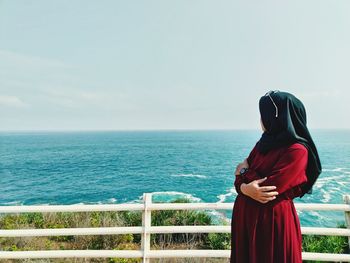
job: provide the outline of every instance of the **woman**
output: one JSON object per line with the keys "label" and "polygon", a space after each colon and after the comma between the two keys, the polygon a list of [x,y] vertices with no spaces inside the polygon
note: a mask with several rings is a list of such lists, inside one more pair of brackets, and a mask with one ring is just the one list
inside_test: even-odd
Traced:
{"label": "woman", "polygon": [[245,160],[237,166],[235,173],[235,187],[238,194],[233,207],[231,229],[231,253],[230,262],[241,263],[302,263],[302,240],[299,219],[292,200],[297,197],[301,197],[306,193],[311,194],[313,185],[321,172],[321,166],[316,147],[306,125],[306,114],[304,106],[300,100],[290,93],[277,91],[270,91],[260,98],[259,105],[263,133],[260,139]]}

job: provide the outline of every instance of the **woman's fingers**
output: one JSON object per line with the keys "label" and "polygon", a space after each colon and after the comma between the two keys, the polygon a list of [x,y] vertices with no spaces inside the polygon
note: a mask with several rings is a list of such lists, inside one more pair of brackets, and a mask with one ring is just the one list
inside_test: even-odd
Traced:
{"label": "woman's fingers", "polygon": [[260,187],[259,184],[260,183],[266,180],[266,177],[261,179],[255,180],[247,184],[244,184],[244,188],[241,188],[243,193],[248,196],[257,201],[262,203],[266,203],[270,201],[274,200],[279,193],[277,191],[273,191],[276,189],[276,186],[266,186]]}
{"label": "woman's fingers", "polygon": [[278,195],[278,192],[274,191],[272,192],[265,192],[261,195],[264,197],[272,197]]}
{"label": "woman's fingers", "polygon": [[268,192],[276,189],[276,186],[263,186],[259,188],[262,192]]}

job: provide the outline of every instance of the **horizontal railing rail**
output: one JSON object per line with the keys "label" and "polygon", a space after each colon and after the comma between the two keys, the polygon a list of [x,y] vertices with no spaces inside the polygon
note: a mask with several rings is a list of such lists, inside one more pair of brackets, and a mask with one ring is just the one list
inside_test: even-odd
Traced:
{"label": "horizontal railing rail", "polygon": [[[0,237],[29,237],[52,236],[107,235],[130,234],[141,234],[141,250],[67,250],[33,251],[0,251],[0,259],[22,259],[26,258],[31,259],[38,258],[108,258],[112,257],[129,258],[143,258],[143,262],[147,263],[152,258],[206,257],[216,257],[229,258],[230,254],[230,250],[150,250],[150,234],[193,233],[230,233],[230,226],[220,225],[202,226],[198,225],[194,226],[151,226],[151,212],[162,210],[232,210],[234,203],[152,203],[152,193],[144,193],[144,203],[138,204],[132,204],[88,205],[50,205],[16,206],[0,206],[0,214],[15,213],[31,213],[35,212],[44,213],[67,212],[126,211],[142,211],[142,226],[122,227],[65,228],[43,229],[14,229],[8,230],[0,229]],[[345,213],[346,223],[350,212],[350,205],[348,202],[348,196],[344,196],[345,204],[317,204],[295,203],[295,206],[298,211],[302,210],[311,211],[340,211]],[[350,236],[350,228],[342,228],[307,227],[301,227],[302,234],[307,235]],[[316,253],[307,252],[303,252],[303,260],[332,261],[343,261],[350,262],[350,254],[344,254]]]}
{"label": "horizontal railing rail", "polygon": [[[124,204],[93,205],[48,205],[18,206],[0,206],[0,213],[24,213],[39,212],[43,213],[58,212],[85,212],[128,211],[144,211],[144,204],[130,204],[126,203]],[[233,203],[152,203],[146,208],[153,211],[157,210],[205,210],[232,210],[233,206]],[[329,204],[307,203],[295,203],[296,210],[313,211],[333,211],[350,212],[350,204]]]}

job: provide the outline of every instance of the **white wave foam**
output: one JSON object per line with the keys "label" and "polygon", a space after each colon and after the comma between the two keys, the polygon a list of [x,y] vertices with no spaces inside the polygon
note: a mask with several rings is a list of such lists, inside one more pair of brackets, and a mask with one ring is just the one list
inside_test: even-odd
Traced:
{"label": "white wave foam", "polygon": [[221,194],[216,197],[220,200],[218,201],[216,202],[218,203],[222,203],[226,201],[226,199],[230,196],[234,196],[232,195],[236,194],[236,192],[234,188],[230,188],[232,189],[228,189],[227,192],[229,192],[225,194]]}
{"label": "white wave foam", "polygon": [[175,196],[180,195],[178,196],[183,196],[192,201],[198,202],[202,200],[201,199],[197,197],[195,197],[191,194],[186,193],[182,192],[172,191],[161,191],[157,192],[152,192],[153,195],[166,195]]}
{"label": "white wave foam", "polygon": [[[184,197],[188,199],[192,202],[199,202],[202,200],[199,198],[195,197],[192,195],[187,193],[174,191],[160,191],[156,192],[151,192],[153,196],[157,195],[160,196],[164,195],[169,196],[177,196]],[[137,199],[131,200],[124,203],[132,203],[130,204],[137,203],[143,203],[143,195],[140,195]]]}
{"label": "white wave foam", "polygon": [[331,199],[331,193],[328,189],[327,191],[323,189],[321,189],[322,195],[323,199],[322,197],[322,202],[324,203],[328,203]]}
{"label": "white wave foam", "polygon": [[317,189],[321,189],[324,187],[329,190],[329,189],[334,188],[338,186],[341,186],[341,188],[337,188],[333,190],[341,190],[343,186],[344,187],[349,187],[348,176],[344,174],[346,172],[342,172],[341,174],[331,176],[327,176],[319,178],[318,179],[315,184],[315,188]]}
{"label": "white wave foam", "polygon": [[318,212],[314,211],[308,211],[309,214],[318,218],[322,217],[320,216],[322,215]]}
{"label": "white wave foam", "polygon": [[[192,202],[200,202],[201,200],[200,198],[196,197],[195,197],[191,194],[186,193],[182,192],[174,191],[160,191],[156,192],[152,192],[152,195],[158,195],[162,196],[166,195],[171,196],[181,196],[185,197],[191,201]],[[206,212],[214,217],[214,219],[221,219],[227,222],[230,222],[230,219],[226,217],[227,216],[223,213],[216,210],[209,210]],[[141,195],[138,200],[142,200],[143,196]]]}
{"label": "white wave foam", "polygon": [[[95,202],[89,201],[75,203],[69,204],[66,205],[100,205],[113,204],[117,202],[117,199],[113,198],[108,199],[103,201],[93,201]],[[55,204],[46,204],[49,205],[57,205]]]}
{"label": "white wave foam", "polygon": [[[92,203],[88,203],[80,202],[78,203],[74,203],[71,205],[83,205],[90,204]],[[95,203],[95,204],[99,204],[97,203],[99,202]]]}
{"label": "white wave foam", "polygon": [[7,205],[11,206],[18,205],[23,205],[23,202],[19,201],[13,201],[9,202],[6,202],[2,204],[4,205],[8,206]]}
{"label": "white wave foam", "polygon": [[115,198],[111,198],[106,201],[109,203],[116,203],[117,201],[117,199]]}
{"label": "white wave foam", "polygon": [[333,176],[329,176],[323,177],[318,179],[317,181],[326,182],[331,180],[335,180],[339,179],[339,175],[335,175]]}
{"label": "white wave foam", "polygon": [[214,219],[221,219],[227,223],[229,223],[232,221],[223,213],[215,210],[211,210],[206,212],[214,217]]}
{"label": "white wave foam", "polygon": [[344,187],[345,187],[349,186],[349,182],[341,181],[337,181],[337,185],[338,184]]}
{"label": "white wave foam", "polygon": [[[322,171],[327,172],[340,172],[345,170],[349,170],[350,168],[342,167],[336,167],[338,168],[328,169],[322,169]],[[346,172],[344,173],[348,173],[350,172]]]}
{"label": "white wave foam", "polygon": [[191,174],[173,174],[170,176],[175,177],[190,177],[203,178],[207,178],[207,176],[199,174],[193,174],[189,173]]}

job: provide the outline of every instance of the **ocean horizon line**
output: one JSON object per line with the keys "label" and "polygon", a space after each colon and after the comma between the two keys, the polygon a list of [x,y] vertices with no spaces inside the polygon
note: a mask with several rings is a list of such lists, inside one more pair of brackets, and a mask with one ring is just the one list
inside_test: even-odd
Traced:
{"label": "ocean horizon line", "polygon": [[[162,129],[37,129],[9,130],[0,130],[0,133],[37,133],[35,132],[42,133],[66,133],[87,132],[85,133],[94,132],[175,132],[198,131],[198,132],[205,131],[254,131],[261,132],[260,128],[208,128],[204,129],[196,128],[166,128]],[[350,131],[350,128],[309,128],[309,130],[314,131]]]}

